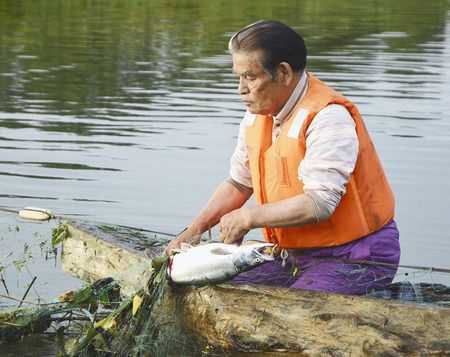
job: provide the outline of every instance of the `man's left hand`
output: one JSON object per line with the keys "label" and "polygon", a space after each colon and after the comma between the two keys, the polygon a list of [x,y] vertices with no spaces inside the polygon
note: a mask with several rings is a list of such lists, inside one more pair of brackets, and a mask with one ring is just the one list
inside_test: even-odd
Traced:
{"label": "man's left hand", "polygon": [[225,243],[231,244],[242,240],[245,235],[249,232],[249,228],[247,226],[245,217],[244,212],[245,208],[241,208],[232,211],[221,218],[219,225],[219,229],[220,233],[219,240]]}

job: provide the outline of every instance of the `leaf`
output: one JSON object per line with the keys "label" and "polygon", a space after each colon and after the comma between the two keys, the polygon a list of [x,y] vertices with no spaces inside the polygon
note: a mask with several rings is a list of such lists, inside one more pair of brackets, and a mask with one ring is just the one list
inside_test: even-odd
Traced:
{"label": "leaf", "polygon": [[91,287],[92,286],[87,285],[86,286],[75,292],[75,293],[72,300],[75,303],[82,303],[87,302],[92,296],[93,298],[93,291]]}
{"label": "leaf", "polygon": [[164,256],[161,256],[153,258],[151,264],[152,268],[158,271],[162,268],[164,264],[169,258]]}
{"label": "leaf", "polygon": [[64,224],[60,223],[58,227],[52,229],[52,244],[54,247],[61,243],[63,240],[69,236],[69,232],[67,224],[65,222]]}
{"label": "leaf", "polygon": [[68,291],[70,292],[65,293],[58,297],[60,302],[64,302],[73,301],[75,294],[75,292],[73,291]]}
{"label": "leaf", "polygon": [[140,307],[142,303],[143,300],[141,296],[137,295],[135,295],[133,299],[132,314],[133,318],[136,314],[136,313]]}
{"label": "leaf", "polygon": [[114,316],[107,316],[107,317],[99,321],[95,324],[95,328],[97,329],[101,327],[102,328],[106,331],[110,333],[115,332],[113,331],[117,330],[117,321],[116,321]]}

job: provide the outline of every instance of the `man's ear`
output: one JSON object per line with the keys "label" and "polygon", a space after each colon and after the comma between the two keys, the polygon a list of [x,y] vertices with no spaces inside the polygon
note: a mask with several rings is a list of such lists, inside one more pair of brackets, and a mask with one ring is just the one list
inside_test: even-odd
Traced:
{"label": "man's ear", "polygon": [[281,78],[283,82],[285,85],[289,85],[291,82],[294,76],[294,72],[292,70],[291,66],[286,62],[281,62],[279,65],[279,73],[281,74]]}

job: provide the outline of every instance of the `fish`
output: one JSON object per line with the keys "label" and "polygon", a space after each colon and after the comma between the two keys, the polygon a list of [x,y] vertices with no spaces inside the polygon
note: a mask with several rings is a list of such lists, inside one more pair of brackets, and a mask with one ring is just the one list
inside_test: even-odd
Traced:
{"label": "fish", "polygon": [[180,252],[172,256],[168,268],[168,275],[172,282],[179,284],[190,284],[199,286],[226,281],[243,272],[251,269],[266,262],[274,260],[274,257],[268,252],[266,248],[275,246],[271,243],[259,243],[255,244],[238,246],[233,244],[217,243],[211,243],[194,246],[188,244],[182,243],[180,248]]}

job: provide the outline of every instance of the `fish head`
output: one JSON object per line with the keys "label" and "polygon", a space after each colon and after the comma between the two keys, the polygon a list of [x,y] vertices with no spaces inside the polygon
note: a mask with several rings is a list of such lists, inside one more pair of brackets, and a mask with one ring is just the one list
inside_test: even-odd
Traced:
{"label": "fish head", "polygon": [[274,260],[274,257],[266,252],[265,249],[274,245],[270,243],[261,243],[252,245],[238,247],[233,254],[233,264],[237,270],[241,272],[245,271],[262,264],[268,261]]}

